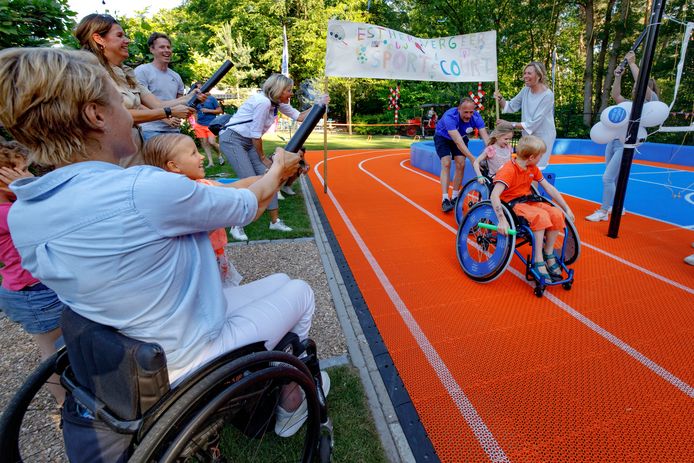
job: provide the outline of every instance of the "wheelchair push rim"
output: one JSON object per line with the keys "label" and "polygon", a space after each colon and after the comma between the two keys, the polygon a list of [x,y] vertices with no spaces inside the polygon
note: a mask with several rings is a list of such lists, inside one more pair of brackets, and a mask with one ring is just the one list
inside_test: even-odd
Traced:
{"label": "wheelchair push rim", "polygon": [[[222,372],[213,372],[210,379],[204,378],[176,401],[145,434],[129,461],[139,462],[160,461],[164,462],[213,459],[218,451],[231,461],[278,461],[276,455],[281,452],[283,461],[310,462],[317,448],[320,435],[320,416],[318,399],[313,381],[305,368],[297,368],[295,357],[276,352],[253,354],[251,363],[242,358],[231,368],[221,368]],[[233,422],[240,410],[248,411],[257,408],[253,401],[271,389],[276,392],[289,381],[298,384],[307,398],[307,421],[292,438],[281,438],[274,435],[274,413],[270,416],[263,416],[262,431],[251,438]],[[280,397],[276,394],[266,394],[275,401],[270,405],[273,410]],[[215,438],[212,447],[200,439]],[[257,370],[264,363],[266,368]]]}
{"label": "wheelchair push rim", "polygon": [[456,222],[459,226],[465,216],[474,205],[484,200],[488,200],[490,195],[488,182],[483,185],[479,184],[476,179],[472,179],[464,185],[456,199],[455,208],[455,216]]}
{"label": "wheelchair push rim", "polygon": [[[503,235],[494,230],[486,229],[478,226],[479,222],[497,226],[498,220],[490,201],[483,201],[474,205],[463,219],[456,238],[456,250],[459,262],[464,272],[473,280],[484,283],[493,281],[501,275],[509,264],[514,252],[516,235]],[[503,207],[504,213],[509,224],[514,227],[512,216],[506,207]]]}

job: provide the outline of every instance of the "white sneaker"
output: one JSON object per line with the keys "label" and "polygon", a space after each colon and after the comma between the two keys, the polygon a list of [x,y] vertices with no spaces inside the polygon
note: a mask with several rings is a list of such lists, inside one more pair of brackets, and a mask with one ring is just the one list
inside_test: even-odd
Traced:
{"label": "white sneaker", "polygon": [[686,263],[690,265],[694,266],[694,254],[693,254],[689,256],[684,258],[685,263]]}
{"label": "white sneaker", "polygon": [[[622,210],[622,215],[623,217],[626,213],[626,209],[624,207]],[[612,207],[610,207],[608,211],[611,215],[612,211]]]}
{"label": "white sneaker", "polygon": [[[281,437],[291,437],[299,430],[307,418],[307,402],[305,398],[304,399],[298,408],[294,411],[291,412],[285,411],[279,404],[276,408],[276,416],[275,433]],[[322,388],[325,397],[327,397],[330,389],[330,379],[326,371],[321,371]]]}
{"label": "white sneaker", "polygon": [[288,232],[292,231],[292,228],[288,226],[280,219],[277,220],[277,221],[273,223],[273,222],[270,223],[269,228],[271,230],[279,231]]}
{"label": "white sneaker", "polygon": [[280,187],[280,192],[284,193],[287,196],[293,196],[296,194],[290,186],[285,186],[287,185]]}
{"label": "white sneaker", "polygon": [[587,220],[592,222],[607,221],[609,217],[609,216],[608,212],[601,208],[597,210],[592,214],[584,218]]}
{"label": "white sneaker", "polygon": [[231,235],[235,240],[242,241],[247,241],[249,240],[247,236],[244,231],[243,227],[237,226],[232,226],[229,230]]}
{"label": "white sneaker", "polygon": [[282,194],[281,190],[280,192],[279,190],[277,194],[278,200],[284,200],[285,198]]}

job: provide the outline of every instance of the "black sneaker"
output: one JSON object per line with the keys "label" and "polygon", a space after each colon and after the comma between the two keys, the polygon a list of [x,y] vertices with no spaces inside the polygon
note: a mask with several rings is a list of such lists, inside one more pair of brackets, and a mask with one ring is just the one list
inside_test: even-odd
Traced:
{"label": "black sneaker", "polygon": [[455,206],[453,202],[447,198],[443,200],[442,205],[442,211],[445,212],[450,212]]}

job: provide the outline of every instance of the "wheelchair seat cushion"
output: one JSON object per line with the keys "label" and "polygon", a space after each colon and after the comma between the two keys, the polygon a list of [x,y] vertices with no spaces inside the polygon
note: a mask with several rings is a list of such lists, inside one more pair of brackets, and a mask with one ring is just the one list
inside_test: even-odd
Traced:
{"label": "wheelchair seat cushion", "polygon": [[125,336],[113,328],[96,323],[81,316],[69,309],[63,311],[61,324],[71,368],[76,380],[80,385],[102,401],[115,415],[124,420],[138,419],[162,397],[169,389],[168,375],[164,351],[158,344],[141,342]]}

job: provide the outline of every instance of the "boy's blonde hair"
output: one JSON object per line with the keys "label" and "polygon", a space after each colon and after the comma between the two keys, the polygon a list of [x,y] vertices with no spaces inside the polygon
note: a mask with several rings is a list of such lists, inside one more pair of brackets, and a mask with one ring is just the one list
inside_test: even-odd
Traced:
{"label": "boy's blonde hair", "polygon": [[2,141],[0,144],[0,167],[17,168],[21,166],[26,166],[28,155],[29,157],[29,151],[26,147],[15,141]]}
{"label": "boy's blonde hair", "polygon": [[74,51],[52,48],[11,48],[0,51],[0,99],[5,107],[0,112],[0,121],[16,140],[27,147],[31,151],[30,160],[43,165],[63,165],[86,159],[85,143],[92,129],[82,113],[86,104],[95,103],[101,106],[109,106],[108,85],[113,85],[107,73],[92,54],[81,51]]}
{"label": "boy's blonde hair", "polygon": [[511,126],[501,125],[497,125],[491,133],[489,137],[489,145],[493,145],[497,142],[500,137],[504,135],[511,134],[515,131],[513,129]]}
{"label": "boy's blonde hair", "polygon": [[159,167],[166,170],[166,163],[172,159],[175,147],[184,140],[190,137],[177,133],[171,133],[155,136],[146,141],[143,147],[143,156],[145,164]]}
{"label": "boy's blonde hair", "polygon": [[262,87],[263,93],[274,103],[279,103],[279,99],[283,91],[288,88],[293,86],[293,80],[281,74],[274,73],[265,81]]}
{"label": "boy's blonde hair", "polygon": [[524,135],[519,141],[516,148],[517,152],[517,156],[519,159],[526,160],[533,156],[542,155],[546,150],[546,146],[544,142],[541,138],[531,135]]}

